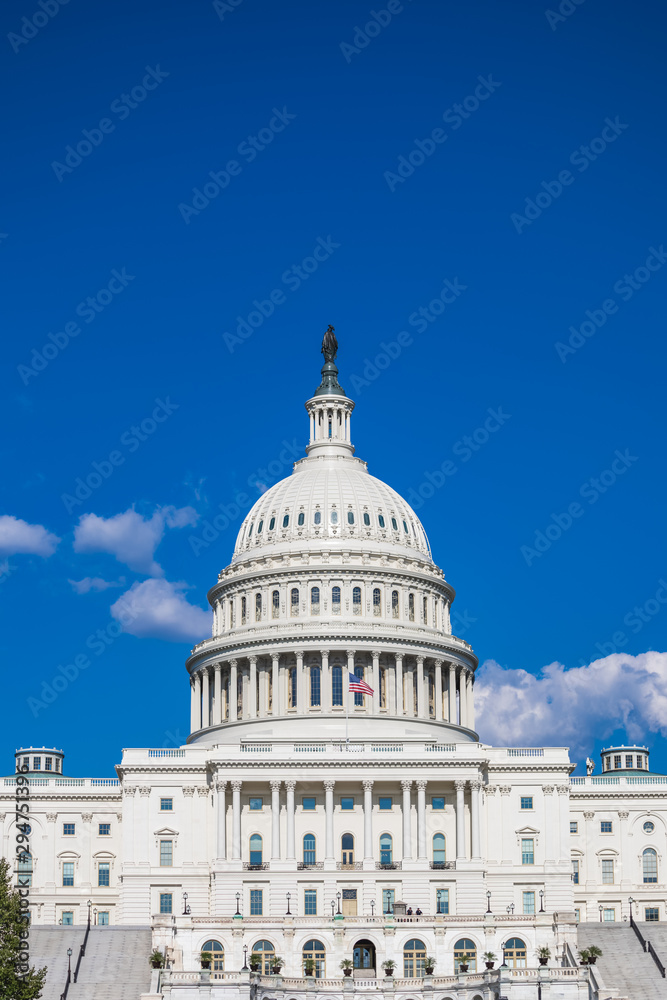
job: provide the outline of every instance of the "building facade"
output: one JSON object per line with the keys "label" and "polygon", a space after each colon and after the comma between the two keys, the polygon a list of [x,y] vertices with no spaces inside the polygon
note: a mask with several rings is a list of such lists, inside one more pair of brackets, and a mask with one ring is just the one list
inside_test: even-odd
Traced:
{"label": "building facade", "polygon": [[[393,489],[371,476],[350,441],[353,404],[339,384],[334,349],[328,342],[320,387],[306,403],[311,439],[291,475],[262,494],[240,528],[231,562],[209,590],[213,635],[196,645],[188,661],[192,732],[182,748],[124,750],[117,779],[67,778],[61,751],[31,748],[17,751],[17,768],[27,764],[30,787],[30,856],[16,876],[31,883],[31,915],[35,924],[82,923],[152,926],[154,942],[168,957],[157,996],[245,997],[250,955],[261,956],[254,988],[267,997],[297,996],[314,982],[331,993],[390,988],[403,995],[476,998],[534,996],[535,985],[567,1000],[590,995],[587,974],[576,967],[578,921],[623,920],[635,904],[637,918],[667,920],[663,867],[667,845],[666,778],[650,773],[646,748],[613,748],[603,753],[603,773],[575,779],[567,748],[490,747],[478,741],[474,708],[476,658],[469,644],[451,634],[450,616],[454,590],[433,560],[425,530],[412,509]],[[16,777],[4,778],[3,853],[14,857]],[[213,952],[211,974],[200,971],[201,950]],[[539,947],[551,950],[548,966],[538,969]],[[486,971],[485,952],[496,955],[494,972]],[[395,962],[394,979],[382,975],[386,962]],[[345,959],[354,965],[351,977],[340,972]],[[271,974],[281,958],[281,977]]]}

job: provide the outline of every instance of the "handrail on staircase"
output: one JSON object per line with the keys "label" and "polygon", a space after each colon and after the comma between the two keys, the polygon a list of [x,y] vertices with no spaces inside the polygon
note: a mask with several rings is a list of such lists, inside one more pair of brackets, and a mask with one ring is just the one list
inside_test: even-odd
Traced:
{"label": "handrail on staircase", "polygon": [[650,941],[646,940],[641,931],[634,920],[631,911],[630,916],[630,924],[637,936],[644,952],[649,953],[660,971],[662,978],[666,978],[666,971],[665,967],[655,951]]}
{"label": "handrail on staircase", "polygon": [[71,968],[69,968],[68,971],[64,989],[60,996],[60,1000],[66,1000],[68,993],[69,987],[71,980]]}
{"label": "handrail on staircase", "polygon": [[[78,977],[78,975],[82,957],[84,957],[91,924],[90,909],[90,903],[89,905],[87,925],[83,943],[81,944],[76,966],[74,972],[73,980],[76,984]],[[66,992],[65,995],[61,1000],[66,1000]]]}
{"label": "handrail on staircase", "polygon": [[648,950],[657,966],[661,974],[662,978],[666,978],[666,971],[665,967],[659,958],[654,949],[650,941],[648,943]]}

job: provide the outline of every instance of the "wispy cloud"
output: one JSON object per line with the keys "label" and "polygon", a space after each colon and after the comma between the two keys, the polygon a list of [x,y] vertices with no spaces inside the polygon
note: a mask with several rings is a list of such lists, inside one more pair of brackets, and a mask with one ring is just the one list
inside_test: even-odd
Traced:
{"label": "wispy cloud", "polygon": [[107,581],[98,577],[86,577],[79,581],[67,579],[76,594],[86,594],[92,591],[99,592],[111,588],[115,588],[124,586],[126,582],[126,577],[120,577],[118,581]]}
{"label": "wispy cloud", "polygon": [[61,539],[47,530],[44,526],[37,524],[32,524],[11,515],[0,515],[0,556],[6,556],[20,554],[31,554],[47,558],[53,554]]}
{"label": "wispy cloud", "polygon": [[211,618],[210,613],[188,602],[184,593],[188,588],[184,582],[171,583],[164,579],[149,579],[142,582],[135,582],[111,608],[111,615],[121,622],[125,621],[124,631],[141,638],[156,638],[174,642],[199,641],[210,633]]}
{"label": "wispy cloud", "polygon": [[167,506],[159,509],[149,518],[144,518],[132,508],[109,518],[104,518],[92,513],[81,516],[74,535],[74,550],[79,553],[107,552],[136,572],[161,576],[163,571],[154,558],[155,551],[162,540],[167,528],[179,528],[189,525],[194,527],[199,516],[193,507],[178,508]]}

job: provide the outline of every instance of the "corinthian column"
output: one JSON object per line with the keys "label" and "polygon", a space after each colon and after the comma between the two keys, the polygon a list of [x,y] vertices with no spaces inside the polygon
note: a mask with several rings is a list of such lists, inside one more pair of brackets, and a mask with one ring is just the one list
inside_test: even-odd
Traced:
{"label": "corinthian column", "polygon": [[214,712],[213,725],[220,725],[222,722],[222,696],[221,692],[222,688],[221,681],[222,664],[218,661],[215,665],[214,682]]}
{"label": "corinthian column", "polygon": [[475,860],[481,860],[480,799],[482,784],[481,779],[476,779],[470,782],[471,792],[471,836],[472,858]]}
{"label": "corinthian column", "polygon": [[421,779],[416,782],[417,786],[417,856],[418,860],[427,860],[426,832],[426,801],[425,792],[427,784],[426,780]]}
{"label": "corinthian column", "polygon": [[241,860],[241,807],[240,794],[242,785],[242,781],[232,781],[232,791],[233,795],[232,802],[233,813],[232,832],[232,860]]}
{"label": "corinthian column", "polygon": [[466,783],[465,780],[455,780],[456,796],[456,858],[465,860],[466,856],[465,831],[464,796]]}
{"label": "corinthian column", "polygon": [[373,680],[372,685],[374,692],[372,699],[372,710],[373,714],[378,714],[380,703],[380,667],[379,669],[380,651],[372,651],[372,672]]}
{"label": "corinthian column", "polygon": [[334,794],[335,780],[324,780],[325,796],[325,862],[332,864],[335,860],[334,831]]}
{"label": "corinthian column", "polygon": [[202,671],[202,728],[206,728],[210,726],[210,701],[209,678],[209,674],[208,667],[204,667]]}
{"label": "corinthian column", "polygon": [[306,689],[303,662],[304,650],[297,650],[295,654],[296,658],[297,686],[297,711],[301,714],[305,714],[308,710],[308,706],[306,703],[305,691]]}
{"label": "corinthian column", "polygon": [[229,702],[229,722],[236,722],[238,718],[238,664],[237,660],[230,660],[230,679]]}
{"label": "corinthian column", "polygon": [[403,695],[403,654],[396,654],[395,665],[395,675],[396,715],[400,716],[404,714]]}
{"label": "corinthian column", "polygon": [[217,810],[216,853],[218,859],[226,859],[226,788],[227,782],[217,778],[215,785],[217,796]]}
{"label": "corinthian column", "polygon": [[295,853],[295,793],[296,780],[288,780],[285,782],[286,790],[286,807],[287,819],[286,852],[287,860],[296,860]]}
{"label": "corinthian column", "polygon": [[249,718],[254,719],[257,713],[257,656],[249,656],[249,686],[248,699],[247,714]]}
{"label": "corinthian column", "polygon": [[275,716],[282,714],[279,674],[279,666],[280,654],[272,654],[272,715]]}
{"label": "corinthian column", "polygon": [[442,660],[435,660],[435,717],[436,721],[441,722],[443,721],[443,696],[442,673]]}
{"label": "corinthian column", "polygon": [[473,730],[475,726],[474,697],[474,675],[473,671],[469,671],[467,677],[467,697],[468,719],[468,727]]}
{"label": "corinthian column", "polygon": [[403,860],[412,860],[411,833],[411,790],[412,780],[406,779],[401,782],[403,793]]}
{"label": "corinthian column", "polygon": [[416,713],[418,717],[422,719],[428,716],[425,712],[425,700],[424,677],[424,657],[419,655],[416,659],[417,665],[417,700]]}
{"label": "corinthian column", "polygon": [[456,665],[452,662],[449,663],[448,700],[448,721],[455,726],[457,723],[456,696]]}
{"label": "corinthian column", "polygon": [[273,780],[270,782],[272,793],[272,831],[271,854],[272,860],[280,860],[281,855],[280,846],[280,790],[282,782],[279,780]]}

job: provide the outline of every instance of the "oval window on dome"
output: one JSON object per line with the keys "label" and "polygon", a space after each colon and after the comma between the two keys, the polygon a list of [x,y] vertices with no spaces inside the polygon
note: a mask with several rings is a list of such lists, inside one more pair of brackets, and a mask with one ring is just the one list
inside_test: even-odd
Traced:
{"label": "oval window on dome", "polygon": [[285,514],[283,518],[282,525],[283,528],[287,528],[289,524],[289,514]]}
{"label": "oval window on dome", "polygon": [[379,524],[380,528],[385,528],[385,521],[384,517],[381,513],[378,517]]}
{"label": "oval window on dome", "polygon": [[315,512],[314,517],[314,524],[317,525],[321,524],[321,513],[319,510]]}
{"label": "oval window on dome", "polygon": [[363,521],[365,526],[370,526],[370,516],[366,511],[363,515]]}
{"label": "oval window on dome", "polygon": [[251,522],[248,534],[248,538],[250,538],[252,535],[254,524],[252,523]]}
{"label": "oval window on dome", "polygon": [[347,518],[348,524],[353,525],[355,521],[354,513],[352,511],[348,511],[347,516]]}
{"label": "oval window on dome", "polygon": [[409,532],[408,526],[406,521],[404,520],[402,521],[405,533],[408,534]]}
{"label": "oval window on dome", "polygon": [[277,520],[273,516],[270,520],[269,527],[269,531],[270,531],[274,530],[275,526],[275,521]]}
{"label": "oval window on dome", "polygon": [[259,534],[262,532],[263,528],[263,520],[260,520],[259,524],[258,525],[257,534]]}
{"label": "oval window on dome", "polygon": [[298,526],[303,526],[305,521],[305,514],[301,511],[298,515]]}
{"label": "oval window on dome", "polygon": [[337,524],[338,522],[338,515],[337,511],[333,510],[332,509],[330,519],[332,524]]}
{"label": "oval window on dome", "polygon": [[398,529],[398,525],[397,521],[395,517],[391,517],[393,518],[391,520],[393,529],[397,531]]}

